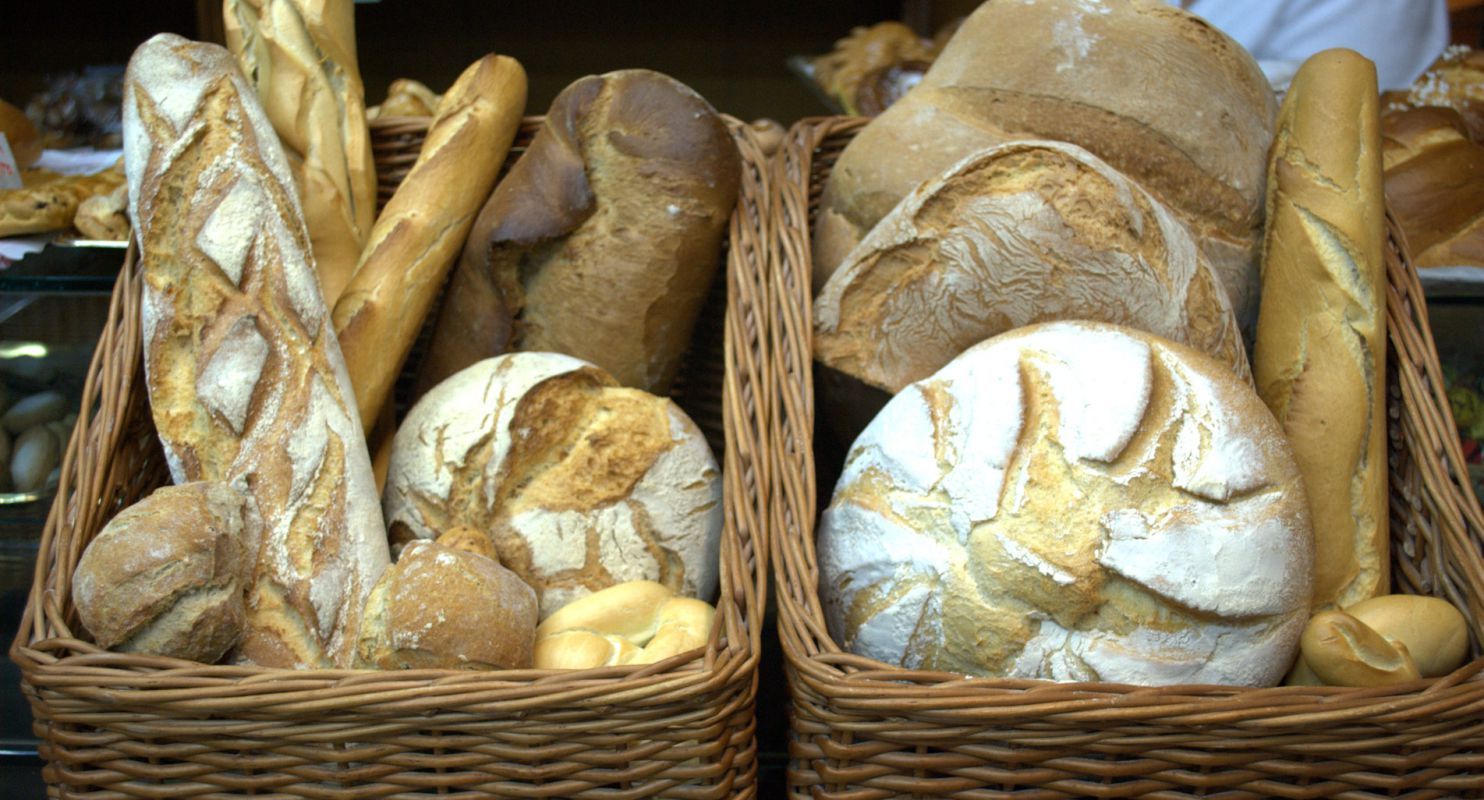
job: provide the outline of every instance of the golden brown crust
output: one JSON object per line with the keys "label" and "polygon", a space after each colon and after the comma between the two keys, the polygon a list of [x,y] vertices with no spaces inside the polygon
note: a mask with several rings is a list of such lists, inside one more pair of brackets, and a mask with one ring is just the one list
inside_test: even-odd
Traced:
{"label": "golden brown crust", "polygon": [[1385,113],[1382,120],[1387,206],[1405,232],[1413,261],[1420,267],[1475,265],[1484,267],[1484,144],[1471,140],[1464,119],[1450,107],[1422,107]]}
{"label": "golden brown crust", "polygon": [[62,175],[41,169],[23,170],[22,177],[24,186],[20,189],[0,190],[0,237],[65,229],[71,225],[81,204],[89,198],[112,191],[124,183],[124,172],[122,166],[116,165],[106,170],[90,175]]}
{"label": "golden brown crust", "polygon": [[40,157],[43,149],[43,140],[38,130],[22,110],[0,99],[0,130],[5,136],[17,165],[22,169],[30,168]]}

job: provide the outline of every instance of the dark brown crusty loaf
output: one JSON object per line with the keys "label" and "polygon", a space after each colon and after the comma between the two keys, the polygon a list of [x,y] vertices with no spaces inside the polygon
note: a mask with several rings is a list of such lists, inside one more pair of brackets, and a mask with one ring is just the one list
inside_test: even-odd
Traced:
{"label": "dark brown crusty loaf", "polygon": [[150,405],[175,481],[246,479],[261,540],[247,598],[247,630],[237,653],[241,660],[272,667],[350,666],[365,597],[389,561],[385,530],[354,398],[316,277],[307,233],[285,156],[252,91],[223,48],[162,33],[137,49],[126,73],[123,118],[131,218],[135,221],[144,281],[142,304],[143,347]]}
{"label": "dark brown crusty loaf", "polygon": [[1484,144],[1470,139],[1466,123],[1456,110],[1440,107],[1423,107],[1386,113],[1382,120],[1382,148],[1387,206],[1405,233],[1414,263],[1420,267],[1461,266],[1484,266]]}
{"label": "dark brown crusty loaf", "polygon": [[534,142],[492,194],[476,222],[452,280],[420,378],[424,391],[466,366],[508,350],[560,352],[592,362],[612,374],[623,385],[660,393],[668,389],[719,261],[721,242],[740,182],[740,156],[723,120],[707,102],[679,81],[649,70],[625,70],[580,79],[557,95]]}

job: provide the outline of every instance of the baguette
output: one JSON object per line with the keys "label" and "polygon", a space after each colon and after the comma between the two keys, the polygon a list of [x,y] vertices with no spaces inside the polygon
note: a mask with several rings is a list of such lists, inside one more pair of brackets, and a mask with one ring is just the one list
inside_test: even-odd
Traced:
{"label": "baguette", "polygon": [[237,659],[269,667],[350,667],[364,600],[390,559],[377,494],[348,376],[315,280],[307,233],[284,153],[249,85],[222,48],[163,33],[138,48],[126,73],[123,116],[130,213],[140,247],[143,277],[142,336],[149,401],[174,481],[221,480],[249,487],[257,555],[248,587],[246,628]]}
{"label": "baguette", "polygon": [[347,0],[224,0],[223,13],[227,43],[243,72],[255,86],[264,109],[288,154],[302,202],[325,303],[332,307],[352,274],[376,213],[376,180],[355,46],[353,4]]}
{"label": "baguette", "polygon": [[367,433],[377,421],[398,373],[484,201],[488,197],[513,139],[525,104],[526,76],[520,64],[512,58],[491,54],[470,65],[447,92],[434,117],[418,159],[375,223],[351,281],[334,306],[334,323]]}
{"label": "baguette", "polygon": [[1258,392],[1286,431],[1302,473],[1311,508],[1316,548],[1313,608],[1344,607],[1388,591],[1387,460],[1385,446],[1385,270],[1383,260],[1384,211],[1377,83],[1373,64],[1350,50],[1334,49],[1312,56],[1296,74],[1281,108],[1268,174],[1267,228],[1262,261],[1262,295],[1253,365]]}

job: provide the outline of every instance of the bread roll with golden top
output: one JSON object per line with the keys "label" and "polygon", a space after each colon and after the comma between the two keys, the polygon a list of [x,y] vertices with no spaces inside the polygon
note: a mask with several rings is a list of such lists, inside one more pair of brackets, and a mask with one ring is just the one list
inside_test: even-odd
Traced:
{"label": "bread roll with golden top", "polygon": [[1294,77],[1284,101],[1270,163],[1268,213],[1262,265],[1263,294],[1253,362],[1257,390],[1282,425],[1303,475],[1315,531],[1314,608],[1344,607],[1388,591],[1389,561],[1385,385],[1385,231],[1378,101],[1374,65],[1351,50],[1327,50],[1308,59]]}
{"label": "bread roll with golden top", "polygon": [[824,186],[813,242],[814,287],[817,291],[867,232],[915,187],[972,153],[1010,140],[1053,139],[1085,147],[1165,203],[1187,227],[1226,288],[1233,307],[1244,324],[1255,310],[1257,247],[1261,237],[1264,158],[1270,142],[1276,101],[1259,65],[1237,43],[1197,17],[1156,0],[990,0],[967,18],[915,88],[861,131],[838,158]]}
{"label": "bread roll with golden top", "polygon": [[357,645],[357,668],[399,669],[518,669],[530,666],[537,611],[535,591],[487,554],[493,550],[486,536],[469,528],[457,528],[433,541],[412,542],[370,592]]}
{"label": "bread roll with golden top", "polygon": [[1390,685],[1419,679],[1422,675],[1404,643],[1387,639],[1358,619],[1342,611],[1324,611],[1314,615],[1304,630],[1301,639],[1301,659],[1325,685],[1358,687]]}
{"label": "bread roll with golden top", "polygon": [[413,407],[396,433],[383,504],[394,543],[429,537],[459,525],[490,533],[502,562],[538,591],[543,618],[574,600],[614,584],[632,580],[654,580],[685,596],[710,597],[716,589],[722,516],[720,472],[701,432],[672,401],[618,385],[607,373],[578,359],[551,353],[513,353],[482,361],[439,384]]}
{"label": "bread roll with golden top", "polygon": [[1471,139],[1462,118],[1452,108],[1422,107],[1386,113],[1382,118],[1384,179],[1387,206],[1405,233],[1413,262],[1419,267],[1484,266],[1484,144]]}
{"label": "bread roll with golden top", "polygon": [[1179,220],[1161,202],[1084,149],[1060,142],[1028,141],[999,146],[969,156],[911,193],[866,236],[829,280],[815,301],[815,357],[828,367],[891,394],[932,374],[968,347],[1012,329],[1040,322],[1077,319],[1129,326],[1186,344],[1212,355],[1245,381],[1250,372],[1236,320],[1221,284]]}
{"label": "bread roll with golden top", "polygon": [[0,134],[4,134],[17,166],[23,170],[31,166],[41,157],[43,149],[43,141],[37,128],[22,110],[0,99]]}
{"label": "bread roll with golden top", "polygon": [[1248,385],[1205,354],[1142,332],[1097,323],[1063,322],[1024,327],[971,348],[937,373],[898,392],[853,445],[818,533],[820,588],[830,635],[847,650],[892,664],[982,676],[1114,681],[1148,685],[1203,683],[1274,685],[1289,667],[1309,610],[1312,546],[1303,487],[1281,431]]}
{"label": "bread roll with golden top", "polygon": [[378,119],[384,117],[411,116],[432,116],[440,104],[441,98],[424,84],[412,79],[396,79],[388,86],[386,98],[380,105],[367,110],[367,119]]}
{"label": "bread roll with golden top", "polygon": [[302,203],[325,303],[332,307],[350,280],[376,214],[376,175],[364,105],[364,93],[357,60],[353,3],[342,0],[223,0],[223,18],[227,45],[244,74],[255,87],[266,114],[286,150]]}
{"label": "bread roll with golden top", "polygon": [[582,669],[606,666],[653,663],[704,646],[708,640],[715,612],[709,604],[693,598],[678,597],[666,586],[650,581],[633,581],[615,585],[568,604],[545,619],[537,629],[534,666],[543,669]]}
{"label": "bread roll with golden top", "polygon": [[1462,665],[1467,658],[1469,640],[1467,623],[1461,612],[1447,601],[1435,597],[1416,595],[1387,595],[1367,599],[1347,608],[1345,612],[1374,630],[1389,641],[1406,646],[1422,677],[1437,677],[1448,674]]}
{"label": "bread roll with golden top", "polygon": [[241,638],[245,622],[244,596],[256,546],[245,522],[247,496],[227,484],[207,481],[163,487],[117,514],[85,549],[73,576],[72,597],[83,625],[100,647],[125,652],[161,655],[207,663],[219,661]]}
{"label": "bread roll with golden top", "polygon": [[1464,120],[1475,141],[1484,141],[1484,50],[1477,50],[1463,44],[1456,44],[1448,47],[1428,69],[1403,93],[1388,92],[1388,98],[1400,94],[1400,102],[1411,107],[1448,107],[1457,111]]}

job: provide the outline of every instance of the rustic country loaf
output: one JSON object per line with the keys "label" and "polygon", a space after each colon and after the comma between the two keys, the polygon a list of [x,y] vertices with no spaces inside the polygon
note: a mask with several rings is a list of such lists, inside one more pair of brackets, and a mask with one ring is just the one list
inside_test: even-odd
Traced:
{"label": "rustic country loaf", "polygon": [[724,121],[706,101],[678,81],[649,70],[624,70],[578,80],[558,94],[532,144],[492,194],[480,214],[453,276],[419,380],[423,390],[483,358],[512,350],[560,352],[592,362],[612,374],[622,385],[667,393],[713,277],[740,180],[740,155]]}
{"label": "rustic country loaf", "polygon": [[386,571],[369,596],[359,637],[357,667],[383,669],[519,669],[531,666],[533,641],[537,620],[536,592],[493,557],[493,548],[485,534],[458,527],[433,541],[420,540],[407,546],[396,563]]}
{"label": "rustic country loaf", "polygon": [[1315,530],[1314,608],[1347,607],[1366,598],[1387,593],[1389,581],[1388,483],[1385,380],[1386,326],[1385,210],[1376,75],[1373,64],[1350,50],[1327,50],[1308,59],[1297,73],[1284,100],[1269,167],[1267,226],[1262,263],[1262,300],[1253,360],[1256,389],[1283,427],[1304,477]]}
{"label": "rustic country loaf", "polygon": [[1061,143],[1032,141],[1007,144],[971,155],[912,192],[876,225],[833,275],[816,298],[814,352],[823,365],[891,394],[932,374],[970,346],[1011,329],[1039,322],[1077,319],[1125,325],[1181,342],[1210,354],[1243,380],[1250,374],[1237,323],[1221,285],[1181,223],[1158,200],[1082,148]]}
{"label": "rustic country loaf", "polygon": [[1290,665],[1309,610],[1312,544],[1303,487],[1280,430],[1249,386],[1204,354],[1142,332],[1097,323],[1061,322],[1026,327],[975,346],[929,378],[909,386],[893,398],[854,444],[818,532],[820,587],[830,634],[847,650],[901,666],[975,675],[1160,684],[1195,683],[1274,685]]}
{"label": "rustic country loaf", "polygon": [[396,433],[385,494],[385,510],[393,542],[402,543],[463,526],[490,533],[502,562],[537,590],[543,617],[575,599],[624,580],[653,580],[682,595],[708,597],[716,590],[722,516],[720,471],[699,429],[669,400],[618,385],[610,375],[580,360],[552,353],[515,353],[484,360],[439,384],[413,407]]}
{"label": "rustic country loaf", "polygon": [[266,114],[286,150],[304,210],[324,300],[331,308],[351,277],[376,213],[376,179],[356,52],[353,3],[342,0],[222,0],[226,42],[246,76],[255,87]]}
{"label": "rustic country loaf", "polygon": [[334,306],[334,324],[358,403],[360,417],[368,432],[377,420],[428,313],[463,245],[480,207],[488,197],[513,140],[525,105],[526,77],[520,63],[508,57],[489,54],[467,68],[448,91],[430,125],[418,158],[373,226],[352,278]]}
{"label": "rustic country loaf", "polygon": [[1421,107],[1385,113],[1381,124],[1386,206],[1405,233],[1411,258],[1418,267],[1484,266],[1484,143],[1472,140],[1462,117],[1451,108]]}
{"label": "rustic country loaf", "polygon": [[72,597],[80,619],[98,646],[119,651],[162,655],[208,663],[217,662],[240,639],[245,623],[244,593],[252,572],[256,544],[244,518],[248,498],[228,484],[207,481],[163,487],[113,517],[82,554],[72,578]]}
{"label": "rustic country loaf", "polygon": [[847,254],[883,216],[918,185],[973,152],[1015,139],[1054,139],[1079,144],[1130,177],[1171,208],[1187,226],[1225,286],[1238,317],[1245,322],[1255,310],[1257,249],[1262,221],[1264,159],[1271,136],[1276,101],[1258,65],[1238,44],[1200,19],[1157,0],[990,0],[969,16],[916,88],[863,129],[839,157],[825,185],[813,239],[814,286],[817,291]]}
{"label": "rustic country loaf", "polygon": [[250,87],[222,48],[162,33],[138,48],[126,73],[123,120],[130,203],[141,255],[143,347],[151,411],[175,482],[198,480],[245,481],[251,490],[255,524],[261,526],[261,542],[248,592],[248,629],[236,654],[244,661],[274,667],[350,666],[364,598],[389,561],[384,527],[350,383],[315,276],[309,242],[285,157]]}

